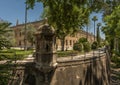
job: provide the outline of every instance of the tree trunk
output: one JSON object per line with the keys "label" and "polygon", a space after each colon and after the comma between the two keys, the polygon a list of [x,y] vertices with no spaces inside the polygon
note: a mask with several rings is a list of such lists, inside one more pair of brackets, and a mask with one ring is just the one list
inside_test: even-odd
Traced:
{"label": "tree trunk", "polygon": [[87,24],[86,33],[86,38],[88,42],[88,26]]}
{"label": "tree trunk", "polygon": [[64,48],[65,36],[62,38],[61,39],[61,51],[64,51]]}
{"label": "tree trunk", "polygon": [[99,28],[98,26],[97,30],[96,34],[97,32],[96,36],[98,44],[99,47],[100,45],[100,35]]}
{"label": "tree trunk", "polygon": [[114,40],[113,38],[110,42],[110,56],[112,57],[113,56],[114,44]]}
{"label": "tree trunk", "polygon": [[34,43],[32,41],[31,43],[31,47],[33,47]]}

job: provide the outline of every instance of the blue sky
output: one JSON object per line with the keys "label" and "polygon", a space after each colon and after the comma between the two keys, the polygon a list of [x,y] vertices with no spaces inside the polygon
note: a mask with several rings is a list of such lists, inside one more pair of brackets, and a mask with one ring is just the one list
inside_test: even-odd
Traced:
{"label": "blue sky", "polygon": [[[2,19],[12,23],[12,26],[16,24],[17,19],[19,20],[19,24],[21,24],[25,22],[25,0],[0,0],[0,19]],[[38,20],[40,20],[40,17],[43,11],[43,7],[41,3],[36,3],[36,4],[33,10],[32,9],[28,10],[28,13],[27,22],[32,22]],[[93,13],[90,17],[92,18],[95,14],[96,17],[97,15],[98,21],[96,21],[96,24],[100,22],[102,23],[102,14],[98,13],[100,14]],[[91,21],[90,24],[89,28],[89,32],[92,32],[93,34],[93,21]],[[104,39],[104,36],[101,32],[101,35]]]}
{"label": "blue sky", "polygon": [[[24,23],[25,19],[24,21],[25,17],[25,0],[0,0],[0,18],[7,21],[12,23],[12,25],[15,25],[18,18],[19,22],[20,23]],[[29,10],[28,11],[28,22],[39,20],[42,12],[43,10],[42,4],[41,3],[37,3],[32,11],[31,9]]]}

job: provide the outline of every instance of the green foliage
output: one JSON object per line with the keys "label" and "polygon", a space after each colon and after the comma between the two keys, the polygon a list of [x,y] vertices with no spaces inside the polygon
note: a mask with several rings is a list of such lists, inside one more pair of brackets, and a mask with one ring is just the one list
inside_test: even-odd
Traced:
{"label": "green foliage", "polygon": [[75,43],[73,49],[81,52],[81,51],[88,52],[91,50],[91,46],[89,42],[88,42],[86,38],[83,37],[79,39],[77,43]]}
{"label": "green foliage", "polygon": [[[41,17],[45,18],[47,17],[49,25],[53,26],[54,27],[56,31],[56,35],[59,39],[64,39],[65,37],[66,35],[71,34],[72,34],[80,29],[85,25],[88,24],[89,20],[89,16],[92,11],[97,11],[101,9],[102,9],[104,3],[104,6],[106,1],[107,0],[26,0],[26,4],[28,5],[28,8],[32,8],[33,9],[36,2],[41,2],[43,4],[44,8],[43,16]],[[63,46],[62,48],[64,48],[64,45],[65,44],[63,44]],[[64,40],[63,41],[63,42],[64,43]]]}
{"label": "green foliage", "polygon": [[[8,26],[11,24],[7,22],[2,21],[4,22],[0,22],[0,51],[5,48],[10,48],[11,44],[10,45],[9,37],[7,35],[8,32],[10,32],[10,29],[8,29]],[[3,65],[4,64],[0,64],[0,85],[7,85],[10,77],[10,67],[9,66],[11,62],[7,62],[7,63]],[[3,52],[3,54],[4,55],[0,55],[0,62],[2,58],[3,61],[4,60],[6,59],[6,54],[5,56]],[[0,53],[1,54],[1,51]],[[10,59],[10,61],[11,61],[11,60]]]}
{"label": "green foliage", "polygon": [[91,50],[91,46],[89,42],[84,42],[83,44],[84,50],[85,52],[89,52]]}
{"label": "green foliage", "polygon": [[27,51],[21,50],[10,49],[6,49],[4,50],[0,50],[0,61],[6,60],[7,62],[3,64],[0,64],[0,85],[7,85],[11,77],[15,75],[14,74],[12,75],[11,73],[13,69],[12,65],[11,67],[12,63],[10,62],[23,59],[27,56],[25,55],[31,54],[34,52],[31,50]]}
{"label": "green foliage", "polygon": [[92,21],[94,21],[94,42],[95,40],[95,32],[96,30],[95,23],[98,19],[97,20],[97,16],[93,16]]}
{"label": "green foliage", "polygon": [[97,26],[97,32],[96,36],[97,34],[96,39],[97,37],[98,46],[100,47],[101,42],[100,33],[100,29],[101,23],[98,23]]}
{"label": "green foliage", "polygon": [[116,7],[119,5],[120,5],[120,0],[106,0],[106,5],[102,8],[104,8],[104,16],[109,15],[110,15],[115,8]]}
{"label": "green foliage", "polygon": [[5,36],[10,30],[7,29],[10,24],[10,23],[5,22],[1,22],[0,25],[0,50],[4,48],[9,48],[11,46],[10,41],[9,41],[7,36]]}
{"label": "green foliage", "polygon": [[[26,34],[26,38],[29,43],[31,43],[31,48],[35,42],[35,39],[34,34],[36,31],[36,30],[33,25],[32,26],[31,24],[27,26],[26,31],[27,29]],[[25,33],[25,29],[22,29],[21,32],[23,35]]]}
{"label": "green foliage", "polygon": [[[103,8],[103,9],[108,5],[110,4],[111,6],[110,2],[113,2],[111,3],[115,2],[114,3],[113,7],[114,6],[116,5],[114,4],[118,4],[119,0],[112,0],[114,1],[109,0],[69,0],[71,1],[65,0],[67,1],[62,1],[63,2],[65,3],[63,4],[70,3],[75,4],[80,7],[82,7],[84,4],[87,8],[88,6],[91,11],[96,11],[97,12]],[[42,2],[44,7],[51,5],[52,5],[52,1],[54,4],[57,4],[58,1],[60,4],[61,1],[57,0],[51,0],[53,1],[47,0],[26,0],[27,5],[28,3],[28,8],[32,8],[33,9],[35,5],[36,2]]]}
{"label": "green foliage", "polygon": [[83,49],[85,52],[89,52],[91,50],[91,46],[89,42],[88,43],[87,38],[81,37],[83,38],[80,38],[78,42],[81,43],[82,43],[83,47]]}
{"label": "green foliage", "polygon": [[94,22],[98,20],[97,17],[98,16],[93,16],[92,20],[94,21]]}
{"label": "green foliage", "polygon": [[33,50],[26,50],[28,51],[20,50],[11,49],[7,50],[1,50],[0,53],[0,60],[22,60],[23,59],[28,55],[33,53]]}
{"label": "green foliage", "polygon": [[112,56],[112,53],[113,49],[118,50],[116,51],[120,50],[119,48],[120,34],[120,15],[119,17],[120,11],[120,5],[116,6],[118,7],[114,7],[114,9],[111,13],[111,14],[104,17],[104,20],[106,24],[105,25],[102,30],[105,34],[106,36],[106,40],[109,42],[111,54]]}
{"label": "green foliage", "polygon": [[60,57],[65,57],[74,56],[80,53],[77,51],[59,51],[57,53],[59,58]]}
{"label": "green foliage", "polygon": [[87,39],[83,37],[79,39],[78,42],[81,43],[87,42]]}
{"label": "green foliage", "polygon": [[36,31],[36,29],[31,25],[30,25],[26,28],[28,28],[27,33],[27,39],[31,44],[32,47],[35,42],[35,39],[34,34]]}
{"label": "green foliage", "polygon": [[30,8],[32,8],[34,6],[35,2],[42,2],[44,7],[44,18],[47,17],[48,19],[49,24],[53,26],[55,29],[56,27],[56,33],[57,37],[61,39],[62,38],[69,34],[71,34],[75,32],[80,28],[78,27],[82,27],[87,20],[89,16],[90,11],[89,10],[85,3],[86,0],[84,1],[64,0],[52,0],[54,1],[47,0],[49,1],[39,0],[40,1],[36,0],[27,0],[27,3]]}
{"label": "green foliage", "polygon": [[120,67],[120,58],[117,56],[112,56],[111,58],[111,62],[115,63],[116,67]]}
{"label": "green foliage", "polygon": [[9,62],[5,63],[7,64],[0,64],[0,85],[8,85],[8,81],[10,80],[11,73],[10,72],[12,68],[11,67]]}
{"label": "green foliage", "polygon": [[82,52],[83,48],[83,44],[81,43],[75,43],[73,47],[74,50]]}
{"label": "green foliage", "polygon": [[91,48],[92,49],[94,50],[98,48],[98,43],[96,41],[92,43]]}

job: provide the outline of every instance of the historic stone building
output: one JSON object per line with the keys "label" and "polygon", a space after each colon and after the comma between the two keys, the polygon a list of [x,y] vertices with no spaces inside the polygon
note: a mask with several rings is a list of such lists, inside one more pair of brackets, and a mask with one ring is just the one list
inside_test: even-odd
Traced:
{"label": "historic stone building", "polygon": [[[72,50],[73,48],[74,42],[75,44],[77,40],[78,42],[78,39],[82,37],[86,37],[88,34],[88,40],[91,44],[94,40],[94,36],[90,33],[88,33],[82,30],[78,31],[75,35],[69,35],[65,37],[65,44],[64,42],[65,48],[63,49],[68,50]],[[16,40],[15,45],[17,47],[24,47],[24,35],[25,34],[21,33],[21,29],[24,29],[25,25],[26,24],[18,24],[18,23],[17,21],[16,26],[10,27],[13,28],[15,35],[15,42]],[[36,29],[37,29],[41,28],[39,27],[44,24],[44,20],[40,20],[42,21],[38,21],[27,23],[27,26],[30,25],[34,26],[32,27]],[[59,50],[61,49],[61,44],[60,39],[57,39],[56,45],[58,46],[56,47],[58,51]],[[27,40],[27,47],[30,47],[31,46],[29,42]]]}

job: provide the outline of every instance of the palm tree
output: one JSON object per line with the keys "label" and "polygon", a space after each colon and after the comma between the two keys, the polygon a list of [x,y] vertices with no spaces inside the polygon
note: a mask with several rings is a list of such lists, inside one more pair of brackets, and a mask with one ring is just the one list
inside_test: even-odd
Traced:
{"label": "palm tree", "polygon": [[93,16],[92,20],[94,21],[94,42],[95,40],[95,23],[98,19],[97,20],[97,16]]}
{"label": "palm tree", "polygon": [[89,24],[90,20],[88,18],[85,23],[86,25],[86,38],[88,41],[88,34],[89,26],[90,22]]}
{"label": "palm tree", "polygon": [[27,27],[27,4],[25,4],[25,26],[24,30],[25,28],[24,37],[24,50],[27,50],[27,38],[26,40],[27,36],[27,29],[26,31]]}
{"label": "palm tree", "polygon": [[99,47],[100,45],[100,32],[99,28],[101,25],[101,23],[97,23],[97,29],[96,34],[98,45]]}
{"label": "palm tree", "polygon": [[[1,52],[0,56],[0,60],[5,60],[6,59],[7,61],[8,56],[5,54],[8,52],[3,52],[2,54],[2,50],[5,48],[9,48],[10,47],[10,43],[8,39],[8,37],[6,37],[6,34],[11,31],[7,28],[10,26],[10,23],[2,21],[0,21],[0,54]],[[4,64],[0,64],[0,85],[7,85],[9,80],[11,78],[10,74],[11,76],[11,72],[10,68],[11,70],[10,63],[11,62],[7,62]],[[9,60],[11,60],[10,58]]]}
{"label": "palm tree", "polygon": [[0,22],[0,51],[1,49],[6,47],[7,49],[10,45],[10,44],[7,38],[9,38],[5,36],[6,34],[7,33],[11,30],[7,29],[10,24],[11,23],[4,22]]}

